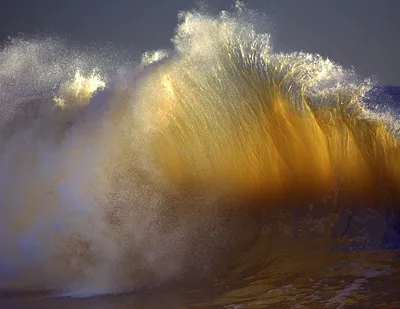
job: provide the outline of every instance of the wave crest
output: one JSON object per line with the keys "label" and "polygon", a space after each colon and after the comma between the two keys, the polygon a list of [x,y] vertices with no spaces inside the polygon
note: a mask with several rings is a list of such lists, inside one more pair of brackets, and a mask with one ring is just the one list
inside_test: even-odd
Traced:
{"label": "wave crest", "polygon": [[394,121],[367,108],[363,98],[374,85],[368,80],[359,81],[354,73],[316,55],[301,53],[284,54],[272,52],[268,35],[257,34],[251,24],[242,22],[245,12],[241,11],[240,19],[225,12],[217,19],[194,13],[183,14],[181,24],[174,39],[177,52],[174,59],[162,65],[145,79],[140,89],[138,118],[145,118],[143,132],[150,132],[147,142],[150,153],[171,180],[184,184],[195,182],[208,187],[221,187],[241,196],[252,197],[257,196],[280,203],[292,197],[297,203],[300,194],[311,202],[317,196],[321,198],[335,192],[346,198],[363,198],[367,199],[398,198],[399,180],[399,148],[394,129]]}

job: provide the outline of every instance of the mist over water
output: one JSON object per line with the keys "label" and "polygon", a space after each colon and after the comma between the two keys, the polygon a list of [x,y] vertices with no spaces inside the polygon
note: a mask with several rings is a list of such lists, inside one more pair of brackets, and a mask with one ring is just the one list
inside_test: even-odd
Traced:
{"label": "mist over water", "polygon": [[[319,56],[300,52],[285,54],[273,50],[267,29],[261,29],[264,17],[238,4],[234,13],[222,12],[218,17],[196,11],[182,13],[173,40],[173,50],[148,51],[139,62],[113,52],[73,49],[61,40],[49,38],[34,39],[16,38],[6,43],[0,53],[0,290],[49,290],[66,295],[83,296],[122,292],[189,279],[194,281],[230,265],[245,249],[250,251],[244,269],[287,246],[289,235],[304,236],[305,248],[310,243],[316,246],[333,235],[343,235],[339,221],[345,207],[362,209],[361,213],[378,213],[394,209],[398,205],[400,189],[400,149],[397,136],[398,116],[383,103],[368,99],[375,84],[368,80],[359,80],[356,73]],[[387,223],[382,237],[362,242],[367,247],[380,247],[385,236],[395,233],[396,225]],[[251,253],[261,246],[263,254],[253,259]],[[292,219],[286,212],[300,213],[301,220]],[[369,235],[362,227],[353,233]],[[310,221],[307,216],[312,212],[315,217]]]}

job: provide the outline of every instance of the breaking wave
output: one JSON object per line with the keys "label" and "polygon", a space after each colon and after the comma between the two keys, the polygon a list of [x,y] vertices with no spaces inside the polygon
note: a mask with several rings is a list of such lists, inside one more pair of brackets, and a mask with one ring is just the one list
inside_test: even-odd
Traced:
{"label": "breaking wave", "polygon": [[375,84],[368,80],[360,80],[354,72],[318,55],[303,53],[278,53],[272,49],[269,35],[258,30],[263,17],[238,5],[234,13],[223,12],[217,17],[195,11],[180,14],[180,21],[173,39],[173,50],[144,53],[140,64],[108,52],[77,51],[58,39],[34,39],[16,38],[3,45],[0,56],[0,288],[16,290],[49,290],[80,295],[118,292],[171,282],[186,277],[199,277],[225,262],[230,253],[249,245],[259,232],[266,213],[309,207],[330,213],[345,205],[379,208],[383,202],[390,206],[400,199],[400,149],[397,135],[398,121],[387,105],[368,100]]}

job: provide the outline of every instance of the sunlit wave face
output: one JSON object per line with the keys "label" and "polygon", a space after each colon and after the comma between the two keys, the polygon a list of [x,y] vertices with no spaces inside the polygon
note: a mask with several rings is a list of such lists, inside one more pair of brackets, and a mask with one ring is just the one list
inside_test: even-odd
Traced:
{"label": "sunlit wave face", "polygon": [[[380,199],[384,196],[398,197],[400,185],[400,157],[398,141],[392,130],[393,123],[366,108],[363,103],[363,96],[372,86],[367,82],[352,82],[351,74],[333,63],[318,56],[300,53],[288,54],[274,54],[270,52],[268,37],[255,34],[248,24],[238,26],[229,15],[223,15],[221,19],[205,22],[198,16],[189,14],[185,18],[175,41],[180,47],[180,54],[146,78],[140,93],[143,110],[139,115],[146,119],[146,132],[150,131],[149,146],[158,164],[170,180],[184,186],[195,183],[199,185],[213,188],[217,187],[242,197],[260,197],[272,201],[313,199],[335,194],[339,191],[343,196],[357,198]],[[218,38],[211,43],[202,41],[209,37],[207,33]],[[203,45],[208,47],[199,54],[199,47]],[[386,184],[386,189],[382,191],[381,182]],[[350,76],[348,82],[344,76]]]}

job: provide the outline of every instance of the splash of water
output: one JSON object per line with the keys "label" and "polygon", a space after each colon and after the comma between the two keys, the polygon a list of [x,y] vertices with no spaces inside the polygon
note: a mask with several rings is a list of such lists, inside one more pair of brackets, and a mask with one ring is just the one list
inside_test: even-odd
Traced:
{"label": "splash of water", "polygon": [[[292,195],[297,203],[301,194],[310,202],[317,196],[321,198],[340,188],[340,194],[347,199],[358,198],[381,201],[383,197],[398,199],[400,184],[399,147],[394,128],[397,124],[390,117],[374,113],[365,106],[363,98],[373,85],[368,81],[357,81],[355,74],[319,56],[302,53],[278,54],[271,51],[269,37],[255,32],[251,23],[246,22],[244,16],[225,13],[218,19],[205,17],[196,13],[185,14],[174,40],[179,55],[164,64],[143,81],[139,101],[139,118],[145,117],[143,131],[151,132],[147,141],[150,154],[170,179],[183,185],[195,182],[207,187],[222,187],[233,193],[248,197],[261,196],[264,202],[286,203]],[[209,40],[212,32],[215,39]]]}
{"label": "splash of water", "polygon": [[[394,117],[381,111],[373,111],[363,102],[373,83],[359,80],[355,73],[319,56],[302,53],[277,53],[272,50],[269,35],[256,32],[255,13],[238,6],[236,13],[223,12],[216,17],[196,12],[183,13],[173,41],[174,49],[169,53],[162,51],[145,54],[133,73],[119,75],[104,64],[109,57],[89,57],[75,52],[66,58],[68,49],[51,40],[34,41],[16,40],[5,47],[0,53],[0,197],[0,288],[23,289],[46,289],[84,294],[115,292],[168,282],[189,274],[198,274],[210,268],[222,254],[247,242],[256,230],[252,214],[242,210],[255,203],[262,209],[312,203],[329,208],[343,201],[364,199],[375,205],[382,200],[398,200],[400,181],[400,154]],[[331,196],[335,202],[321,203]],[[90,67],[101,68],[94,72]]]}

